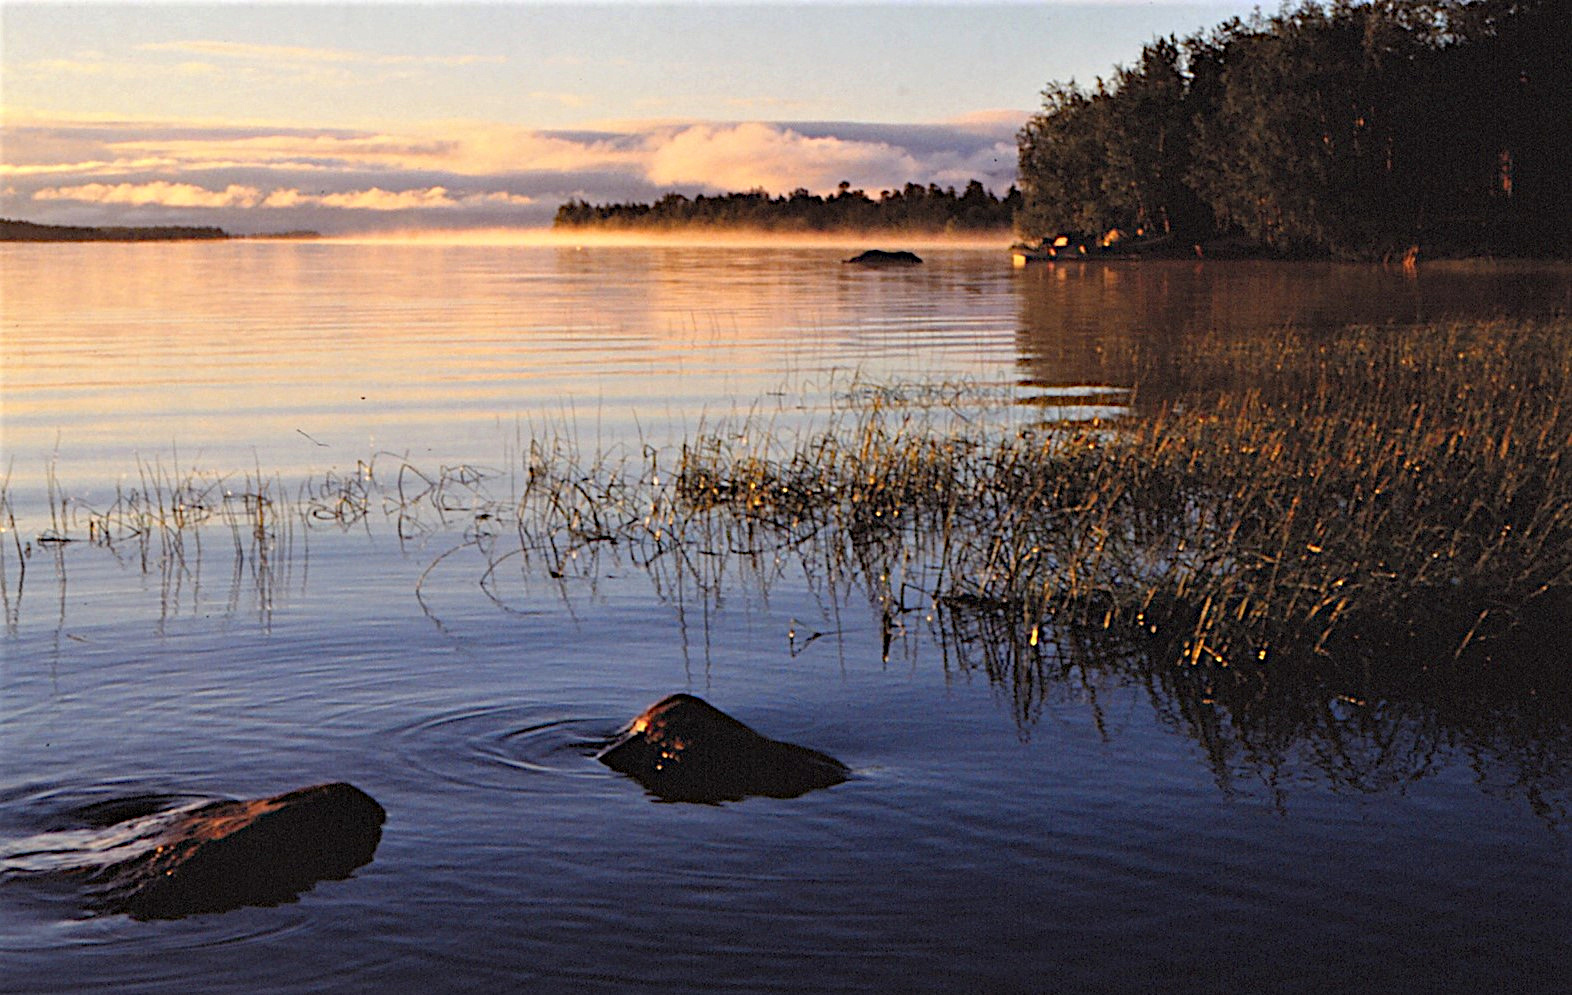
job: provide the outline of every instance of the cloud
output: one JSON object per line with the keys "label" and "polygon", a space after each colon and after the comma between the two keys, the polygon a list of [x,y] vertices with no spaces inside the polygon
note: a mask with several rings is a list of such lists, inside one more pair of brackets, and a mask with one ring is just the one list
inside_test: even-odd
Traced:
{"label": "cloud", "polygon": [[762,190],[781,192],[801,187],[820,192],[833,188],[844,179],[856,186],[898,185],[893,177],[912,177],[924,171],[920,163],[903,150],[883,142],[851,141],[833,137],[809,137],[790,129],[757,122],[727,126],[697,125],[685,128],[670,136],[654,136],[646,176],[655,184],[700,185],[719,190]]}
{"label": "cloud", "polygon": [[214,129],[140,137],[113,137],[104,143],[105,150],[119,157],[168,161],[184,169],[244,168],[287,168],[402,171],[441,170],[457,175],[480,176],[531,170],[571,171],[640,168],[641,140],[612,135],[565,137],[516,126],[457,122],[430,126],[399,135],[367,132],[299,133]]}
{"label": "cloud", "polygon": [[42,176],[64,174],[80,176],[107,173],[123,173],[175,166],[175,160],[164,158],[144,158],[140,159],[97,160],[77,162],[30,164],[16,164],[0,163],[0,176]]}
{"label": "cloud", "polygon": [[515,126],[459,123],[433,126],[428,130],[450,136],[442,155],[423,160],[420,165],[429,168],[446,168],[462,174],[483,175],[504,172],[546,170],[566,173],[587,170],[619,169],[634,172],[641,171],[641,142],[616,135],[563,135]]}
{"label": "cloud", "polygon": [[122,183],[113,185],[96,183],[73,186],[44,188],[33,193],[33,199],[42,201],[65,200],[117,205],[210,208],[256,207],[263,197],[255,188],[232,185],[221,191],[209,190],[192,184],[155,181],[142,184]]}
{"label": "cloud", "polygon": [[454,193],[440,186],[392,191],[376,187],[332,193],[306,194],[295,188],[279,188],[265,193],[254,187],[232,184],[221,190],[211,190],[192,184],[155,181],[141,184],[124,183],[112,185],[98,183],[40,189],[32,194],[33,200],[48,201],[68,200],[95,204],[189,208],[289,208],[312,207],[348,210],[391,211],[532,205],[535,199],[502,191]]}
{"label": "cloud", "polygon": [[179,162],[188,168],[210,168],[216,163],[251,163],[259,166],[334,165],[341,167],[376,165],[394,168],[409,168],[451,157],[452,142],[376,134],[270,134],[238,135],[221,133],[188,137],[161,137],[112,141],[111,147],[118,152],[163,158]]}
{"label": "cloud", "polygon": [[1011,136],[1021,129],[1033,113],[1017,109],[989,109],[976,111],[957,117],[946,123],[957,127],[968,128],[997,133],[1002,130]]}
{"label": "cloud", "polygon": [[572,197],[599,202],[654,199],[672,190],[687,194],[763,189],[774,195],[800,188],[829,193],[843,180],[872,193],[913,183],[961,187],[974,177],[999,194],[1015,180],[1017,115],[1010,111],[974,115],[959,121],[926,124],[643,121],[576,130],[545,131],[484,120],[428,122],[388,131],[192,121],[144,121],[102,116],[50,117],[7,109],[0,212],[46,223],[206,223],[243,231],[287,226],[341,233],[441,217],[443,224],[546,225],[556,205]]}
{"label": "cloud", "polygon": [[379,188],[301,198],[306,202],[324,207],[354,210],[395,211],[426,209],[458,209],[501,205],[524,206],[534,203],[532,198],[500,191],[460,194],[454,194],[439,186],[421,190],[386,191]]}
{"label": "cloud", "polygon": [[[251,126],[164,125],[133,122],[25,124],[12,129],[0,175],[70,174],[101,176],[159,169],[175,174],[224,169],[405,173],[419,171],[477,178],[526,172],[618,172],[656,185],[728,190],[763,188],[778,193],[801,187],[827,191],[844,179],[866,188],[978,178],[991,187],[1007,186],[1014,176],[1014,119],[1001,116],[942,125],[718,123],[645,122],[597,131],[546,131],[486,122],[437,122],[396,134],[358,130],[271,129]],[[28,146],[45,146],[47,155]]]}

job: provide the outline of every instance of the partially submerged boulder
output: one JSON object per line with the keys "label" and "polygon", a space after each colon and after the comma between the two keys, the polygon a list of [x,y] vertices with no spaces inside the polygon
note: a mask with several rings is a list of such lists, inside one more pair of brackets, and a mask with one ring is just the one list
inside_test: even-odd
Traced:
{"label": "partially submerged boulder", "polygon": [[843,262],[847,263],[866,266],[912,266],[921,264],[923,260],[913,252],[905,251],[868,250]]}
{"label": "partially submerged boulder", "polygon": [[115,843],[103,853],[111,861],[100,865],[89,861],[74,870],[91,881],[90,904],[95,912],[127,914],[140,919],[165,919],[290,901],[321,880],[341,880],[371,860],[380,841],[386,811],[366,793],[348,783],[328,783],[256,800],[210,802],[183,809],[146,815],[109,827]]}
{"label": "partially submerged boulder", "polygon": [[839,761],[815,750],[767,738],[696,696],[678,693],[659,700],[637,717],[597,756],[601,763],[638,781],[650,792],[666,800],[701,802],[735,801],[750,796],[789,798],[846,781],[850,771]]}

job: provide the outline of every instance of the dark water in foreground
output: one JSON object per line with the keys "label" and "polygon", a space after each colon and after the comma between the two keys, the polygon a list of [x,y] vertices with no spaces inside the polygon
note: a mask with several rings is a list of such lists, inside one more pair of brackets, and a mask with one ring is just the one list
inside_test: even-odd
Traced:
{"label": "dark water in foreground", "polygon": [[[986,628],[913,611],[888,646],[879,610],[829,576],[732,557],[677,586],[608,549],[591,549],[560,579],[524,559],[471,486],[408,504],[387,442],[433,478],[441,465],[484,464],[483,498],[505,503],[519,482],[510,454],[537,424],[636,450],[766,396],[766,417],[788,429],[812,418],[853,368],[877,377],[972,377],[1071,398],[1124,383],[1129,351],[1180,334],[1277,327],[1567,309],[1567,272],[1501,270],[1403,278],[1366,269],[1188,266],[1014,273],[997,253],[938,253],[922,272],[845,273],[831,251],[537,250],[287,246],[6,249],[5,455],[27,571],[6,531],[0,715],[0,862],[105,798],[157,793],[249,797],[339,778],[368,790],[390,813],[376,858],[347,881],[321,883],[292,904],[163,922],[84,916],[75,890],[10,876],[0,880],[0,991],[1262,991],[1561,991],[1572,947],[1572,733],[1563,717],[1459,714],[1420,702],[1316,700],[1269,718],[1232,716],[1204,694],[1136,667],[1002,663]],[[856,772],[848,783],[797,798],[706,806],[659,802],[587,757],[583,746],[674,690],[695,692],[766,733],[835,754]],[[274,479],[295,516],[260,545],[221,519],[145,542],[38,544],[51,525],[44,476],[55,451],[56,479],[73,500],[101,510],[150,463],[222,475],[239,494],[251,473]],[[376,465],[363,518],[313,517],[298,485],[362,460]]]}

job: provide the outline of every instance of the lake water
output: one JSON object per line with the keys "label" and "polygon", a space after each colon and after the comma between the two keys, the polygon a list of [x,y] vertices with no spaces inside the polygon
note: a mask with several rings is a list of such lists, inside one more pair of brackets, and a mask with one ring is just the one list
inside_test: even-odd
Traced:
{"label": "lake water", "polygon": [[[995,417],[1068,417],[1117,411],[1137,364],[1192,335],[1229,333],[1274,349],[1283,329],[1568,313],[1572,275],[1565,267],[1426,265],[1414,276],[1369,266],[1186,263],[1014,269],[1000,250],[932,249],[921,268],[871,271],[839,265],[847,249],[268,243],[3,246],[4,659],[0,689],[0,991],[1089,991],[1563,990],[1572,953],[1572,723],[1472,721],[1412,702],[1311,702],[1270,729],[1243,729],[1160,675],[1077,666],[1020,674],[991,665],[986,636],[916,612],[893,637],[865,593],[785,565],[727,562],[687,589],[609,549],[582,550],[571,571],[519,556],[505,519],[532,443],[633,460],[716,426],[794,436],[870,385],[967,381],[1035,401]],[[376,858],[347,880],[322,882],[291,904],[157,922],[84,914],[78,890],[16,873],[40,835],[73,827],[85,805],[129,796],[253,797],[330,779],[356,783],[390,813]],[[650,702],[679,689],[698,694],[767,734],[835,754],[855,771],[849,782],[799,797],[706,805],[659,802],[585,752]],[[140,502],[181,509],[190,524],[136,537],[107,512]],[[264,537],[250,529],[256,492],[271,496]]]}

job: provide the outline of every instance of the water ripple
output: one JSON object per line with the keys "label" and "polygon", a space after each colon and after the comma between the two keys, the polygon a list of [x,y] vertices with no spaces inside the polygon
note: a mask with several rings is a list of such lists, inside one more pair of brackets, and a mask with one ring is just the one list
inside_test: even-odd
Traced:
{"label": "water ripple", "polygon": [[98,915],[83,910],[83,883],[59,873],[87,869],[120,857],[146,833],[131,839],[122,827],[130,820],[145,826],[145,817],[214,800],[214,795],[172,791],[143,783],[115,782],[20,785],[0,795],[0,889],[17,914],[0,918],[0,952],[17,955],[66,947],[102,949],[133,947],[147,951],[150,963],[157,960],[153,951],[191,950],[260,942],[307,929],[312,917],[296,904],[266,909],[243,909],[223,915],[202,915],[174,921],[139,922],[125,915]]}
{"label": "water ripple", "polygon": [[608,779],[616,776],[594,761],[594,754],[614,733],[620,723],[614,719],[573,715],[556,706],[498,705],[458,710],[427,717],[392,730],[389,734],[403,763],[450,784],[512,792],[530,788],[534,778]]}

